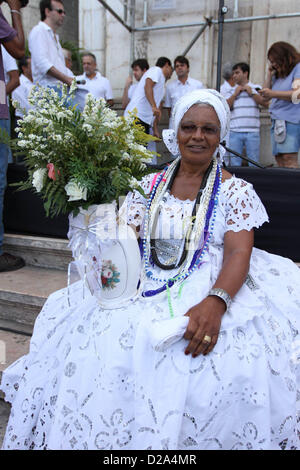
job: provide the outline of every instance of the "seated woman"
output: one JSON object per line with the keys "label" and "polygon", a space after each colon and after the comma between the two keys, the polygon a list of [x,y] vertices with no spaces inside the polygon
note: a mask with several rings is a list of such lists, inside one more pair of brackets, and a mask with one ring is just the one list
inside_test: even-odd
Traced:
{"label": "seated woman", "polygon": [[[137,192],[128,194],[119,216],[136,227],[141,236],[143,249],[140,295],[120,308],[108,310],[100,306],[96,298],[88,293],[82,296],[82,281],[70,286],[70,306],[66,288],[49,297],[36,322],[29,354],[5,370],[1,387],[12,407],[3,449],[181,449],[185,450],[210,449],[297,449],[296,413],[297,383],[296,374],[300,303],[300,271],[290,260],[253,248],[253,230],[268,220],[264,207],[250,184],[233,176],[221,168],[223,151],[219,144],[228,131],[230,114],[226,100],[215,90],[197,90],[180,98],[174,110],[174,129],[164,132],[165,143],[177,159],[159,175],[145,177],[142,183],[146,197]],[[165,339],[158,336],[166,330]]]}

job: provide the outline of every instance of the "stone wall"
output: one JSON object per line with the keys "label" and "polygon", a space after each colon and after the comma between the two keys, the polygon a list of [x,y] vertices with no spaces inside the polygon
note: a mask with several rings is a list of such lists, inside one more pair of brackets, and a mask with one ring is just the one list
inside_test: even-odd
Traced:
{"label": "stone wall", "polygon": [[[124,80],[130,68],[130,48],[131,34],[96,0],[79,0],[80,23],[79,27],[80,45],[85,49],[91,50],[96,54],[100,71],[110,79],[116,96],[121,96]],[[249,63],[251,68],[251,80],[258,83],[263,83],[266,69],[266,55],[268,47],[277,40],[284,40],[290,42],[300,49],[300,43],[297,25],[299,24],[300,17],[287,19],[255,21],[224,24],[223,63],[245,61]],[[176,0],[148,0],[147,26],[183,24],[206,20],[205,17],[218,19],[218,0],[187,0],[183,2]],[[158,57],[164,55],[172,60],[188,46],[200,27],[182,28],[135,33],[135,46],[134,51],[136,57],[146,56],[152,66]],[[214,24],[207,28],[188,53],[191,66],[191,75],[200,80],[206,85],[213,88],[216,84],[218,25]],[[296,12],[300,9],[299,0],[239,0],[238,5],[238,17],[244,17]],[[136,0],[136,9],[135,14],[137,27],[143,27],[143,0]],[[227,0],[228,12],[224,19],[234,18],[236,0]],[[119,11],[122,2],[118,0],[109,0],[109,4]],[[155,6],[170,4],[174,8],[160,9]]]}

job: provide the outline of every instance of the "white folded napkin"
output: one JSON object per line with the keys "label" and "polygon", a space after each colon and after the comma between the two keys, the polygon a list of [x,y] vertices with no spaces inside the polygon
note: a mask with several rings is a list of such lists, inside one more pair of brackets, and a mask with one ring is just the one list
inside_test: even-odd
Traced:
{"label": "white folded napkin", "polygon": [[280,120],[276,119],[275,121],[274,132],[274,137],[276,142],[278,143],[282,143],[285,141],[286,137],[286,124],[285,120]]}
{"label": "white folded napkin", "polygon": [[155,321],[150,324],[148,330],[150,341],[154,350],[160,352],[164,351],[173,344],[181,339],[182,339],[189,321],[189,317],[185,316],[181,316],[172,318],[165,320]]}

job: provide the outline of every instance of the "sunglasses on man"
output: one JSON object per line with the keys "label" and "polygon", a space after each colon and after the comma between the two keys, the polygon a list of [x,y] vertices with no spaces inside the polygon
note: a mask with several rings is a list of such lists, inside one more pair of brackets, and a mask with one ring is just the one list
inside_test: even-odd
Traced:
{"label": "sunglasses on man", "polygon": [[55,8],[53,8],[50,10],[58,12],[60,15],[62,14],[66,15],[66,13],[64,9],[57,8],[59,9]]}

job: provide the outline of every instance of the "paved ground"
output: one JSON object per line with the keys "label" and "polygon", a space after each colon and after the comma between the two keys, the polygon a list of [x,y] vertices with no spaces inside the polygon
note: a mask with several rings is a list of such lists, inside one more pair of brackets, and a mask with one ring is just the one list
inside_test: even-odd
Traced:
{"label": "paved ground", "polygon": [[7,423],[9,416],[10,409],[7,403],[4,402],[4,400],[0,399],[0,450],[1,448],[4,436]]}

